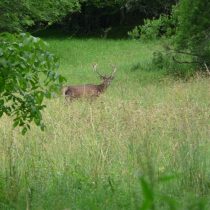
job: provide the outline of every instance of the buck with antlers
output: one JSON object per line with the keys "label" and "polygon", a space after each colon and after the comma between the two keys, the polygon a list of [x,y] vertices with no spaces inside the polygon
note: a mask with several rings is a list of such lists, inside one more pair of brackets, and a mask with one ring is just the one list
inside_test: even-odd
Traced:
{"label": "buck with antlers", "polygon": [[75,85],[73,86],[65,86],[62,88],[62,92],[63,94],[66,98],[71,100],[77,98],[85,97],[90,98],[97,97],[106,90],[114,78],[114,75],[116,71],[116,67],[114,66],[113,65],[113,70],[111,74],[112,75],[107,76],[105,75],[101,75],[97,70],[97,64],[94,64],[93,67],[94,72],[96,72],[99,76],[102,81],[101,84],[96,85],[94,84]]}

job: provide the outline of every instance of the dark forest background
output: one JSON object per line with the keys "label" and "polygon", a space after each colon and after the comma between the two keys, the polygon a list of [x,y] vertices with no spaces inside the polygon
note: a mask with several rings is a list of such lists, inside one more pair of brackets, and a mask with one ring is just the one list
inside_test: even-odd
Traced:
{"label": "dark forest background", "polygon": [[143,24],[145,18],[158,18],[162,14],[170,14],[172,6],[177,3],[177,0],[129,0],[131,1],[119,0],[114,1],[109,0],[103,1],[97,0],[71,0],[73,1],[65,0],[48,0],[42,1],[30,0],[22,0],[8,1],[4,0],[0,2],[0,8],[1,12],[0,17],[0,31],[7,31],[11,32],[24,31],[28,31],[32,33],[43,30],[47,28],[53,29],[58,32],[67,34],[88,36],[111,37],[126,37],[128,31],[132,29],[135,25]]}

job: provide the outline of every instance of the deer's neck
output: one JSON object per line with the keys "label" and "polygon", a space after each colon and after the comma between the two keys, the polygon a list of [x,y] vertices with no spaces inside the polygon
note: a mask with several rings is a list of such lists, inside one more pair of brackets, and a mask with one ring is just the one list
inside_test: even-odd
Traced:
{"label": "deer's neck", "polygon": [[98,85],[99,92],[103,92],[107,89],[108,85],[104,83],[102,83]]}

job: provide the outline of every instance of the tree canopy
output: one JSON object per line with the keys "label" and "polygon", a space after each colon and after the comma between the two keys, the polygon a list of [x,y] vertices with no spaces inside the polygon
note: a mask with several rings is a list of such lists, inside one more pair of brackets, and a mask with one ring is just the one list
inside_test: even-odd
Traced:
{"label": "tree canopy", "polygon": [[[26,31],[29,29],[33,28],[33,30],[43,29],[55,23],[62,21],[66,16],[68,21],[64,20],[66,25],[74,25],[75,21],[71,22],[71,15],[77,13],[77,19],[85,18],[90,17],[106,19],[111,15],[116,14],[119,16],[119,22],[122,22],[122,17],[121,16],[125,17],[127,13],[131,13],[138,10],[138,14],[139,14],[136,18],[140,20],[144,16],[157,16],[161,13],[165,13],[169,12],[171,7],[176,1],[176,0],[169,1],[165,0],[115,0],[116,1],[110,0],[16,0],[12,1],[4,0],[0,0],[0,31],[7,31],[11,32]],[[92,21],[92,23],[98,24],[101,21]],[[76,21],[77,26],[81,22]],[[103,16],[101,15],[102,11],[103,8]],[[85,25],[80,26],[85,28]],[[132,14],[130,18],[132,20]],[[112,19],[116,20],[116,17]],[[112,24],[112,20],[111,22],[108,24]]]}
{"label": "tree canopy", "polygon": [[15,0],[11,1],[5,0],[0,0],[0,31],[7,31],[11,32],[26,31],[30,27],[34,26],[44,28],[47,26],[59,21],[68,14],[70,14],[80,9],[80,5],[79,0],[22,0]]}

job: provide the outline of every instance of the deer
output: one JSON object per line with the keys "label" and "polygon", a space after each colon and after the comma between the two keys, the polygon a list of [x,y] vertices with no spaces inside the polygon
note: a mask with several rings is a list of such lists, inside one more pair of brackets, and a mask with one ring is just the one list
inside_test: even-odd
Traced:
{"label": "deer", "polygon": [[89,84],[75,85],[63,86],[62,91],[62,92],[66,99],[70,99],[70,100],[74,99],[83,98],[83,97],[88,98],[95,98],[99,96],[103,93],[105,92],[105,91],[111,83],[114,78],[114,75],[117,69],[116,66],[112,66],[112,73],[109,75],[102,75],[97,69],[98,64],[93,64],[93,71],[97,73],[97,74],[101,80],[101,83],[97,85],[98,84]]}

